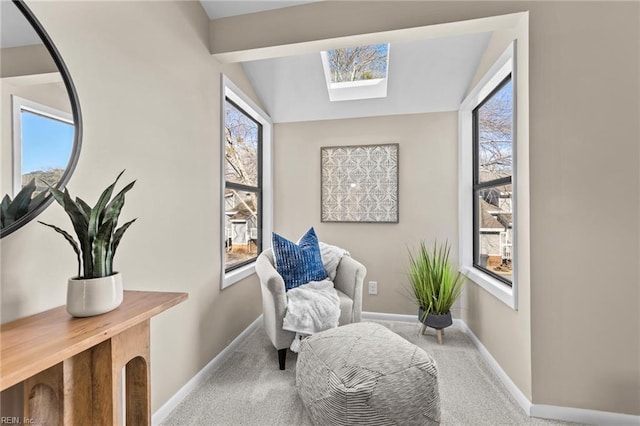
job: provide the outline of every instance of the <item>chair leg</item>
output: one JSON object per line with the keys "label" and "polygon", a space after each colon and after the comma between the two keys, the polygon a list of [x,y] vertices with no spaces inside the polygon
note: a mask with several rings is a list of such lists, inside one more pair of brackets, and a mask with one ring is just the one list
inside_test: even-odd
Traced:
{"label": "chair leg", "polygon": [[278,351],[279,365],[279,369],[281,370],[285,370],[285,365],[287,349],[285,348],[283,349],[279,349]]}

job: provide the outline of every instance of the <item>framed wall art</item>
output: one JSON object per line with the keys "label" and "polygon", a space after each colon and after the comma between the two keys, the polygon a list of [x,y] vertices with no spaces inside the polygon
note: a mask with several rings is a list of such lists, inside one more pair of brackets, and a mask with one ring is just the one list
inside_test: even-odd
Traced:
{"label": "framed wall art", "polygon": [[321,222],[330,222],[399,223],[398,205],[399,144],[383,144],[376,145],[321,147]]}

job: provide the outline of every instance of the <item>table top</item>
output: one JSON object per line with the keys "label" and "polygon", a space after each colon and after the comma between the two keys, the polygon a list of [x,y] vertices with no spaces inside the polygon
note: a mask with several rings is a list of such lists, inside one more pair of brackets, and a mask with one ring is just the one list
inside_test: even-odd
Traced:
{"label": "table top", "polygon": [[189,297],[187,293],[154,292],[142,291],[125,291],[123,303],[113,311],[92,317],[76,318],[66,312],[66,307],[62,306],[0,325],[0,390],[4,390],[28,378],[108,339],[135,325],[148,319],[184,301]]}

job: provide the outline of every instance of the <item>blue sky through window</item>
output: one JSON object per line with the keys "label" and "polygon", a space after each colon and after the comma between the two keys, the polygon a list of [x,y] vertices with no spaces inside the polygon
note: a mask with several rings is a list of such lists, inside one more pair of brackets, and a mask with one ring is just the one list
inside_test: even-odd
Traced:
{"label": "blue sky through window", "polygon": [[42,170],[65,169],[72,151],[74,134],[74,125],[27,111],[21,110],[22,148],[22,174]]}

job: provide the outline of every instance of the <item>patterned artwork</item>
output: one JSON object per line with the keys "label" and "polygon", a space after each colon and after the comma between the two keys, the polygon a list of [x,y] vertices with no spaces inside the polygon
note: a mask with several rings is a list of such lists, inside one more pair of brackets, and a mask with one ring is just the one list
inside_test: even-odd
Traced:
{"label": "patterned artwork", "polygon": [[321,222],[377,222],[398,223],[398,162],[399,148],[398,144],[375,145],[328,147],[321,147]]}

